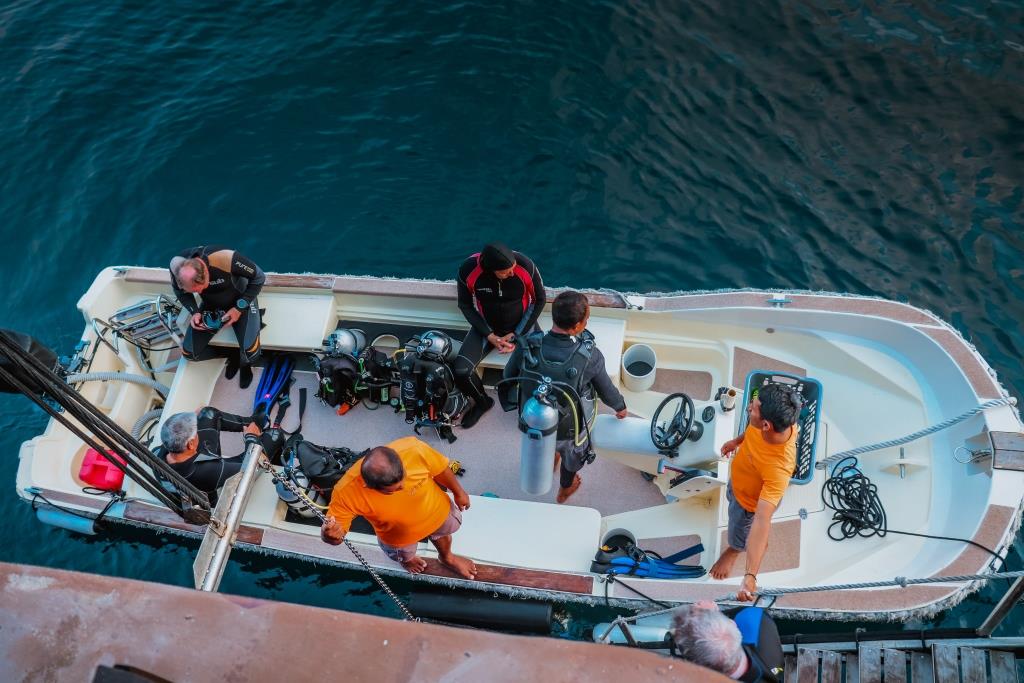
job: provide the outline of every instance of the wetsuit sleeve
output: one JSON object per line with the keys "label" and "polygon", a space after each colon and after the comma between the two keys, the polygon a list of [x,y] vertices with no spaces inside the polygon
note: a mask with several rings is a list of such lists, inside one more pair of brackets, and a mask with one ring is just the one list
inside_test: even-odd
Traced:
{"label": "wetsuit sleeve", "polygon": [[220,412],[219,417],[220,421],[219,426],[220,431],[235,432],[241,432],[249,424],[253,421],[251,416],[242,416],[224,412]]}
{"label": "wetsuit sleeve", "polygon": [[531,260],[524,256],[518,254],[517,261],[522,260],[522,265],[530,274],[533,282],[534,292],[533,308],[521,328],[525,334],[535,327],[546,304],[547,298],[541,275],[535,264]]}
{"label": "wetsuit sleeve", "polygon": [[605,367],[605,360],[600,350],[595,345],[587,367],[586,375],[591,377],[590,382],[594,387],[600,400],[608,406],[617,411],[625,409],[626,405],[624,398],[607,373]]}
{"label": "wetsuit sleeve", "polygon": [[261,290],[266,280],[265,273],[252,261],[238,252],[234,250],[231,263],[231,275],[237,277],[246,278],[249,284],[241,297],[251,304]]}
{"label": "wetsuit sleeve", "polygon": [[474,297],[465,281],[475,265],[474,261],[470,260],[463,264],[459,271],[457,279],[458,306],[467,321],[473,328],[485,338],[493,332],[490,327],[475,306]]}

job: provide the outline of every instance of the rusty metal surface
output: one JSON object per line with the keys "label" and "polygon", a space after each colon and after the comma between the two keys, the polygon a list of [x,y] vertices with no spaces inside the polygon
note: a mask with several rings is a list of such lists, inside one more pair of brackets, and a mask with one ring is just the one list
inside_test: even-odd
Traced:
{"label": "rusty metal surface", "polygon": [[51,569],[0,563],[0,681],[89,681],[98,665],[129,665],[172,681],[314,681],[335,680],[387,682],[426,681],[545,681],[722,681],[729,679],[679,660],[619,647],[546,638],[514,636],[394,620],[378,617],[220,594],[208,594],[177,587]]}

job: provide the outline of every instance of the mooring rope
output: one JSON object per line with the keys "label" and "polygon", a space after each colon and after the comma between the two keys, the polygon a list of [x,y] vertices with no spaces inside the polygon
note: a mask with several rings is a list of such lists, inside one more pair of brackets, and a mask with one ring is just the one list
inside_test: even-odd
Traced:
{"label": "mooring rope", "polygon": [[[1011,579],[1024,577],[1024,570],[938,577],[916,578],[896,577],[890,580],[789,588],[767,588],[752,593],[756,598],[765,597],[775,597],[791,594],[861,589],[869,588],[896,587],[904,588],[913,585],[940,583],[956,583],[974,581],[986,581],[996,579]],[[597,642],[605,642],[615,628],[642,619],[669,613],[677,609],[680,605],[674,606],[630,616],[618,616],[609,626]],[[737,593],[732,593],[716,599],[713,602],[737,602]]]}
{"label": "mooring rope", "polygon": [[830,456],[816,463],[816,469],[824,469],[844,458],[864,453],[902,445],[943,430],[991,408],[1003,406],[1015,406],[1017,402],[1012,396],[996,399],[991,399],[959,415],[901,438],[889,440],[844,451]]}

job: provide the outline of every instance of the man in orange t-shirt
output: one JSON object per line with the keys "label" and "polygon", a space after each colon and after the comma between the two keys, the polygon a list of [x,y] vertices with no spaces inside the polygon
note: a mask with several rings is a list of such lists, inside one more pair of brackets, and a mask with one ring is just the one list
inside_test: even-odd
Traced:
{"label": "man in orange t-shirt", "polygon": [[723,444],[721,451],[723,458],[734,454],[727,495],[729,501],[728,528],[728,545],[709,572],[714,579],[723,579],[728,577],[739,554],[746,549],[746,569],[737,598],[742,601],[751,601],[757,588],[756,577],[767,547],[772,517],[782,499],[794,471],[796,458],[797,422],[803,402],[799,393],[780,385],[769,385],[761,388],[748,405],[748,425],[741,435]]}
{"label": "man in orange t-shirt", "polygon": [[[452,536],[461,526],[461,512],[471,507],[469,497],[450,468],[448,459],[423,441],[410,436],[373,449],[351,467],[333,489],[326,520],[321,529],[322,540],[333,545],[341,544],[355,516],[362,516],[373,526],[380,546],[390,558],[400,563],[411,573],[420,573],[428,567],[426,561],[417,555],[417,543],[427,537],[437,549],[439,561],[465,578],[475,579],[477,568],[471,559],[452,554]],[[455,496],[453,501],[440,487],[445,486]]]}

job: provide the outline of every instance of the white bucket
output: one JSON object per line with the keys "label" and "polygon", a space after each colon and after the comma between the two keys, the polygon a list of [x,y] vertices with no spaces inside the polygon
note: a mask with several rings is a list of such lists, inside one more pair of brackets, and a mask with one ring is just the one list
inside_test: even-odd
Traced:
{"label": "white bucket", "polygon": [[657,357],[653,348],[645,344],[634,344],[623,353],[621,364],[621,376],[623,384],[630,392],[641,392],[649,390],[654,384],[656,375]]}

